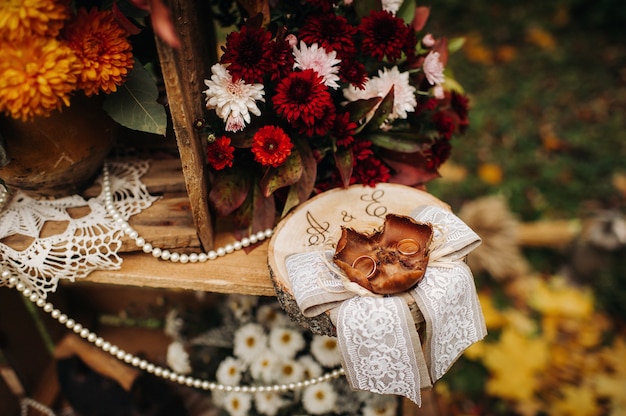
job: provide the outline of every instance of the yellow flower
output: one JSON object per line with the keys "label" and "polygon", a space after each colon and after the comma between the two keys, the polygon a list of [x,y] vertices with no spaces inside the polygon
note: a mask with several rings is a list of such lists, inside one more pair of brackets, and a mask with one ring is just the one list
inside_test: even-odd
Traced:
{"label": "yellow flower", "polygon": [[64,105],[69,106],[70,95],[76,88],[78,66],[76,57],[70,49],[54,39],[35,37],[29,37],[18,42],[0,41],[0,111],[13,118],[27,120],[40,115],[47,115],[55,109],[60,109]]}
{"label": "yellow flower", "polygon": [[3,0],[0,9],[0,39],[12,41],[20,41],[27,37],[33,36],[44,37],[53,37],[57,36],[65,21],[70,18],[69,1],[41,0]]}
{"label": "yellow flower", "polygon": [[99,11],[94,8],[88,12],[83,7],[77,11],[77,16],[68,24],[63,32],[63,37],[67,40],[69,45],[78,57],[83,67],[78,84],[79,88],[83,90],[87,96],[91,96],[102,91],[107,94],[116,91],[118,86],[124,82],[129,71],[133,66],[132,46],[126,37],[127,33],[117,22],[111,11]]}

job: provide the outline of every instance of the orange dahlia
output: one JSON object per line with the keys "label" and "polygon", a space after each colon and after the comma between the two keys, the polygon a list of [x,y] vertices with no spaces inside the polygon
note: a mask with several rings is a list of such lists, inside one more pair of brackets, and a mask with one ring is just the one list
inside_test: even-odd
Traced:
{"label": "orange dahlia", "polygon": [[78,72],[80,67],[72,50],[53,38],[29,37],[17,42],[11,42],[4,40],[0,40],[0,111],[13,118],[27,120],[39,115],[47,115],[55,109],[60,109],[64,105],[69,106],[71,93],[76,89]]}
{"label": "orange dahlia", "polygon": [[102,11],[92,8],[88,13],[86,9],[82,8],[78,10],[76,17],[65,27],[62,35],[77,56],[83,67],[78,82],[78,87],[84,91],[87,96],[91,96],[102,91],[107,94],[116,91],[118,86],[122,84],[134,63],[131,43],[126,39],[127,34],[115,19],[112,11]]}
{"label": "orange dahlia", "polygon": [[18,41],[28,36],[45,36],[54,37],[58,35],[65,21],[70,18],[69,1],[47,0],[2,0],[0,8],[0,39],[14,41]]}

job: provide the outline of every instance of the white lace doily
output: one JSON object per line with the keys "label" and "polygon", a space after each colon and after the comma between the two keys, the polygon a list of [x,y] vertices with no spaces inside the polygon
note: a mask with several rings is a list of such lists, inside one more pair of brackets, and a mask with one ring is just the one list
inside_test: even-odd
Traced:
{"label": "white lace doily", "polygon": [[[38,200],[18,191],[0,213],[0,263],[29,288],[45,299],[50,292],[55,291],[60,279],[67,279],[71,281],[87,276],[92,270],[103,269],[113,270],[121,267],[122,260],[117,253],[121,247],[122,232],[118,229],[118,225],[106,212],[103,193],[87,200],[77,195],[51,200]],[[122,217],[126,220],[150,206],[158,197],[151,196],[140,179],[149,169],[149,161],[137,161],[133,162],[109,162],[111,187],[115,206]],[[52,222],[68,224],[63,230],[53,235],[42,235],[44,227]],[[9,237],[19,235],[26,237],[25,241],[31,241],[25,249],[10,247]],[[75,208],[89,207],[88,213],[83,216],[77,217]],[[0,286],[8,285],[8,279],[0,278]],[[102,184],[102,177],[98,177],[97,182]]]}

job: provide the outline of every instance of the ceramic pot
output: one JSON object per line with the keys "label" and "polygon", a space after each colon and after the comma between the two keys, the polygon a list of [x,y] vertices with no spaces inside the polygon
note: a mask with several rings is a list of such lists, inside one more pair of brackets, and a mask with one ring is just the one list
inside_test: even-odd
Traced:
{"label": "ceramic pot", "polygon": [[99,100],[80,96],[72,97],[71,105],[53,113],[47,117],[38,117],[28,122],[7,118],[0,118],[0,133],[3,138],[8,163],[0,169],[0,177],[10,189],[19,189],[32,196],[51,197],[60,197],[79,193],[89,186],[100,171],[113,145],[114,138],[118,125],[101,109]]}

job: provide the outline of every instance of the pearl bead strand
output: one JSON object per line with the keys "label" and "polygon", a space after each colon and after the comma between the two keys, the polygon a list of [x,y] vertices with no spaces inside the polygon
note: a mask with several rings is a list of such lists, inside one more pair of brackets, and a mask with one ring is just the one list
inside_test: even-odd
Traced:
{"label": "pearl bead strand", "polygon": [[134,241],[137,246],[145,253],[162,260],[184,264],[188,263],[205,262],[209,260],[214,260],[271,237],[273,233],[273,229],[268,229],[258,232],[233,243],[228,244],[215,250],[211,250],[205,253],[194,253],[188,254],[184,253],[172,252],[170,250],[154,247],[138,234],[129,224],[116,209],[113,200],[113,192],[111,188],[110,177],[107,163],[103,169],[103,185],[104,201],[105,207],[111,218],[115,220],[121,231]]}
{"label": "pearl bead strand", "polygon": [[161,367],[127,352],[115,345],[110,343],[57,309],[34,291],[28,288],[7,270],[5,269],[0,272],[3,278],[8,278],[8,287],[14,287],[33,303],[60,323],[87,341],[121,361],[132,366],[169,381],[193,388],[211,391],[252,393],[261,392],[284,392],[298,390],[337,378],[345,374],[343,368],[339,367],[318,377],[296,382],[270,385],[241,386],[226,385],[177,373],[167,368]]}

